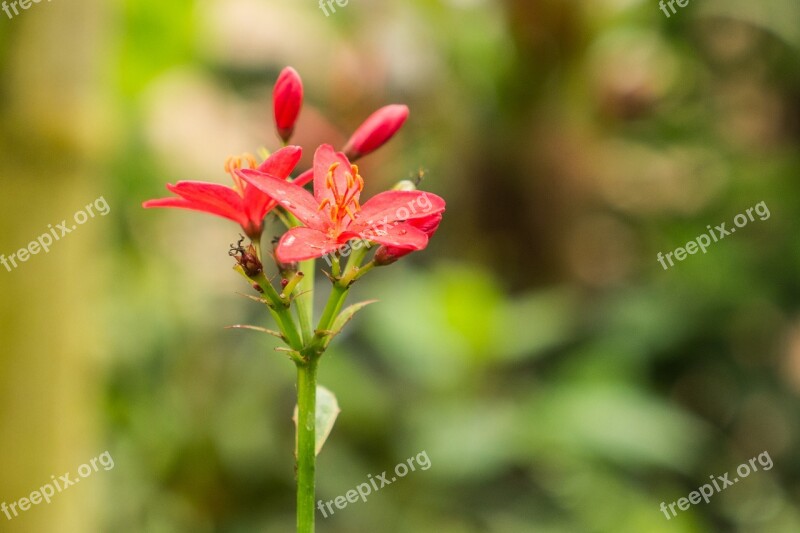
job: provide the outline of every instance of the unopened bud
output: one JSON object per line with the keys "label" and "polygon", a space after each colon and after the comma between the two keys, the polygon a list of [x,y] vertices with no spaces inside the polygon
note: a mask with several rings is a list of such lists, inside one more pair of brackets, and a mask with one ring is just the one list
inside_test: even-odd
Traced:
{"label": "unopened bud", "polygon": [[302,106],[303,100],[303,88],[302,81],[298,73],[292,67],[286,67],[280,74],[275,85],[273,95],[273,105],[275,120],[277,131],[282,140],[287,143],[291,137],[294,130],[294,127]]}
{"label": "unopened bud", "polygon": [[408,107],[404,105],[389,105],[378,110],[365,120],[352,135],[343,150],[348,158],[353,161],[374,151],[387,142],[402,126],[408,117],[409,111]]}

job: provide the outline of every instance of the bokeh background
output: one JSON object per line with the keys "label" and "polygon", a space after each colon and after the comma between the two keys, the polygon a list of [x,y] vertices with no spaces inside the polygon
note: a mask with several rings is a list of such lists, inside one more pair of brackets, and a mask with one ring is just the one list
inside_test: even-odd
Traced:
{"label": "bokeh background", "polygon": [[[356,286],[352,301],[378,297],[333,344],[321,367],[320,382],[336,393],[343,411],[318,461],[318,498],[329,500],[424,450],[431,465],[318,523],[319,532],[791,532],[800,530],[800,174],[800,5],[794,0],[702,0],[666,18],[654,0],[353,0],[327,17],[312,0],[54,0],[0,22],[0,252],[9,255],[101,195],[112,209],[13,271],[0,270],[0,501],[12,502],[108,449],[116,465],[9,522],[0,514],[1,532],[290,532],[294,526],[293,428],[294,368],[264,335],[222,329],[234,323],[270,324],[261,307],[235,294],[245,290],[226,252],[239,233],[232,223],[195,213],[142,210],[141,201],[165,194],[164,183],[186,178],[227,182],[221,166],[228,155],[277,148],[270,112],[271,86],[281,68],[292,64],[306,81],[306,101],[296,141],[307,149],[303,169],[321,141],[338,145],[378,105],[407,102],[412,115],[399,136],[361,165],[371,195],[425,168],[423,187],[447,198],[449,211],[429,249],[370,275]],[[763,200],[772,214],[666,271],[655,261],[658,251],[666,253]],[[766,450],[774,465],[668,521],[658,509]]]}

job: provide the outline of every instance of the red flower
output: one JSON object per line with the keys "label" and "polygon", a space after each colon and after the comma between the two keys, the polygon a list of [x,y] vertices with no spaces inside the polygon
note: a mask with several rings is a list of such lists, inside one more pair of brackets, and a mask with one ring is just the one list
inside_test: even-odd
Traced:
{"label": "red flower", "polygon": [[302,81],[298,73],[292,67],[287,67],[282,70],[279,76],[274,87],[273,96],[273,106],[276,126],[279,135],[284,142],[288,142],[293,132],[296,121],[303,103],[303,88]]}
{"label": "red flower", "polygon": [[[186,209],[204,212],[223,217],[240,224],[245,233],[252,239],[258,239],[261,234],[265,215],[276,206],[276,202],[269,196],[241,179],[237,173],[245,163],[251,169],[257,169],[260,174],[267,175],[284,184],[301,157],[301,147],[289,146],[275,152],[259,166],[252,155],[246,154],[239,158],[230,158],[226,161],[225,170],[232,176],[234,183],[233,188],[219,184],[196,181],[180,181],[175,185],[167,184],[167,189],[179,196],[146,201],[142,205],[146,208],[165,207]],[[312,179],[311,173],[306,173],[293,182],[295,187],[300,187]]]}
{"label": "red flower", "polygon": [[365,120],[353,134],[343,150],[349,158],[355,160],[372,152],[379,148],[389,140],[402,126],[408,117],[409,111],[408,107],[404,105],[389,105],[378,110]]}
{"label": "red flower", "polygon": [[276,249],[276,256],[281,263],[290,263],[323,256],[337,249],[351,239],[360,238],[385,245],[411,250],[421,250],[427,246],[428,235],[410,222],[445,211],[445,200],[433,194],[420,191],[389,191],[378,194],[361,206],[358,200],[364,183],[356,165],[352,165],[343,153],[338,153],[329,145],[322,145],[317,149],[314,159],[314,195],[294,183],[288,183],[257,171],[244,169],[238,172],[242,178],[274,199],[304,223],[305,227],[292,228],[281,238]]}
{"label": "red flower", "polygon": [[[413,249],[391,246],[381,246],[376,252],[375,257],[375,261],[378,266],[382,266],[391,264],[414,251]],[[422,218],[414,219],[408,221],[409,224],[424,232],[430,238],[436,233],[442,219],[442,213],[437,213]]]}

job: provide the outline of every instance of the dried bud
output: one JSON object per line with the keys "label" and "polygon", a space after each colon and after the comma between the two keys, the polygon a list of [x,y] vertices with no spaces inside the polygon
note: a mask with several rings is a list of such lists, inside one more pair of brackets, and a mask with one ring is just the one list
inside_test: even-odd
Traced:
{"label": "dried bud", "polygon": [[[393,255],[390,251],[388,247],[383,245],[378,248],[375,254],[373,260],[376,266],[384,266],[389,265],[395,262],[402,256]],[[411,250],[408,250],[407,253],[411,253]]]}
{"label": "dried bud", "polygon": [[232,245],[228,255],[236,258],[237,262],[242,268],[247,276],[251,278],[260,274],[263,270],[263,266],[259,258],[256,249],[251,243],[245,249],[242,245],[243,238],[236,245]]}
{"label": "dried bud", "polygon": [[274,87],[273,98],[273,104],[276,127],[279,135],[284,142],[288,142],[292,135],[296,121],[303,103],[303,88],[302,81],[298,73],[292,67],[286,67],[280,74]]}
{"label": "dried bud", "polygon": [[404,105],[389,105],[378,110],[365,120],[362,124],[353,134],[343,150],[349,159],[353,161],[374,151],[387,142],[402,126],[408,117],[409,111],[408,107]]}

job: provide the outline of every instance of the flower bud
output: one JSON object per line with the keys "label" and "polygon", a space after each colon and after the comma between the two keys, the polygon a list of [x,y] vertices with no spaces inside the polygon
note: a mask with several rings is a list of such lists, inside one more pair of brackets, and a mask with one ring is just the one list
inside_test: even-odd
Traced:
{"label": "flower bud", "polygon": [[274,87],[273,98],[273,104],[275,120],[277,131],[282,140],[287,143],[292,135],[296,121],[303,103],[303,88],[302,81],[298,73],[291,67],[286,67],[280,74]]}
{"label": "flower bud", "polygon": [[403,191],[413,191],[418,190],[416,186],[413,181],[407,180],[401,180],[392,187],[392,190]]}
{"label": "flower bud", "polygon": [[[399,256],[392,254],[387,246],[382,245],[378,249],[375,254],[373,260],[376,266],[386,266],[391,264],[397,261],[403,254]],[[407,253],[411,253],[410,249]]]}
{"label": "flower bud", "polygon": [[408,107],[404,105],[389,105],[378,110],[365,120],[353,134],[343,150],[349,159],[353,161],[374,151],[387,142],[402,126],[408,117],[409,111]]}

